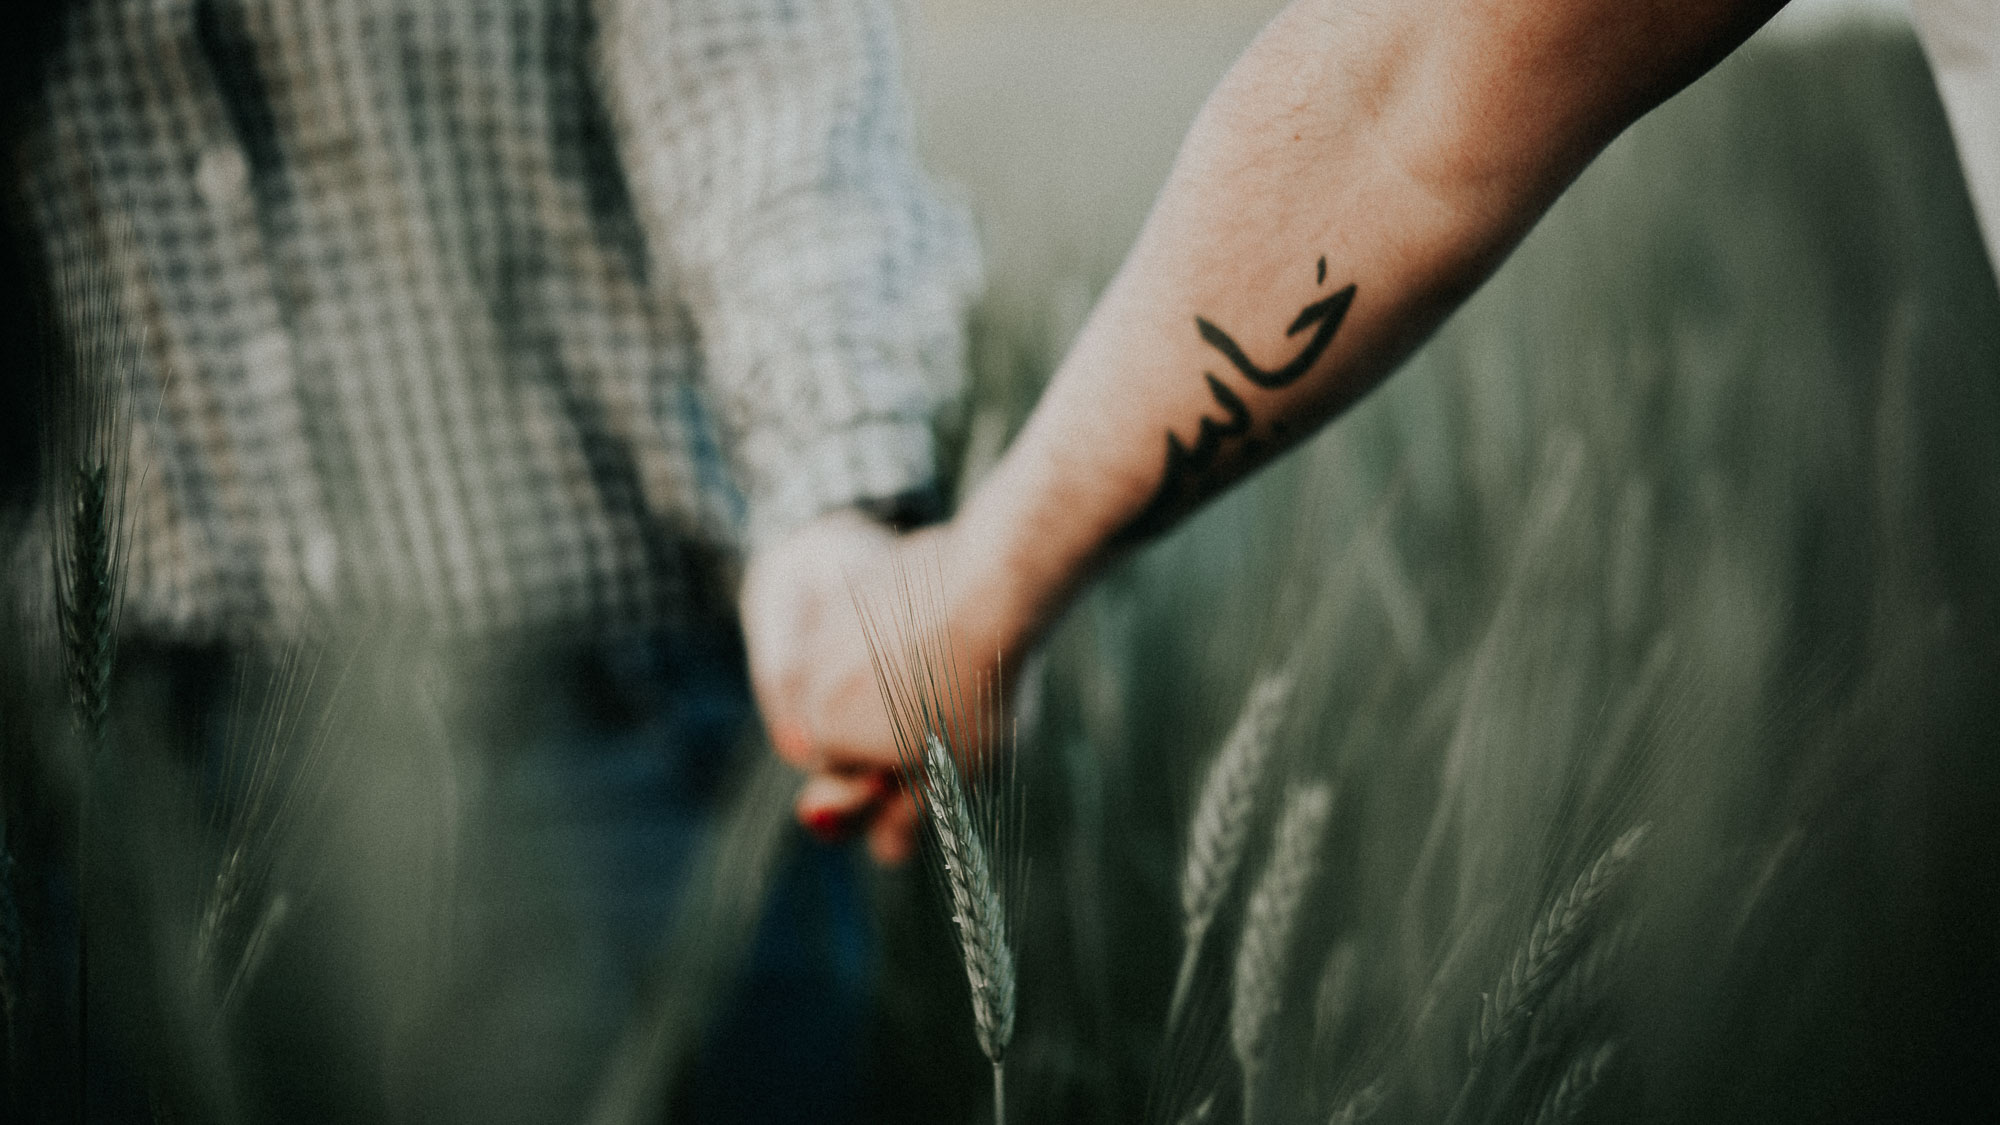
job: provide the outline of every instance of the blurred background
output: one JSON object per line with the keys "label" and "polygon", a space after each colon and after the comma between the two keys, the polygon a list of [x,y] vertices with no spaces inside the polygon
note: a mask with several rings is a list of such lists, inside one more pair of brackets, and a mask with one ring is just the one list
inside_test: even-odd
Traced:
{"label": "blurred background", "polygon": [[[1497,275],[1398,376],[1306,448],[1119,570],[1066,620],[1049,647],[1024,734],[1034,869],[1013,1084],[1023,1120],[1133,1121],[1182,1119],[1213,1091],[1218,1122],[1237,1110],[1224,999],[1169,1042],[1164,1015],[1181,952],[1180,871],[1201,779],[1261,670],[1296,669],[1279,764],[1262,783],[1253,853],[1225,911],[1239,915],[1286,787],[1323,779],[1337,799],[1287,965],[1275,1059],[1260,1080],[1260,1120],[1535,1120],[1578,1059],[1607,1058],[1593,1096],[1553,1120],[1978,1120],[1994,1102],[2000,886],[2000,580],[2000,310],[1928,71],[1901,4],[1803,0],[1732,59],[1615,142]],[[1277,4],[1122,0],[988,4],[931,0],[915,5],[910,41],[924,151],[976,213],[989,272],[971,354],[976,388],[963,442],[966,479],[991,463],[1132,240],[1200,100]],[[892,1082],[883,1120],[977,1120],[984,1079],[937,905],[913,880],[883,881]],[[1497,1081],[1477,1074],[1479,1016],[1555,901],[1624,831],[1650,827],[1592,942],[1599,954]],[[1236,935],[1222,932],[1202,963],[1226,993]]]}

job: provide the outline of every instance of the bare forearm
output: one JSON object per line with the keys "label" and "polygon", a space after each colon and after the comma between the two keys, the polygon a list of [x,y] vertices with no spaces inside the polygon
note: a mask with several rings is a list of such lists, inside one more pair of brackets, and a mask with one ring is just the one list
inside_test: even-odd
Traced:
{"label": "bare forearm", "polygon": [[999,631],[1039,628],[1104,558],[1157,532],[1312,431],[1391,371],[1481,281],[1595,153],[1624,126],[1722,57],[1779,5],[1778,0],[1470,0],[1427,4],[1398,0],[1298,0],[1268,27],[1203,108],[1143,233],[1013,448],[955,523],[964,565]]}

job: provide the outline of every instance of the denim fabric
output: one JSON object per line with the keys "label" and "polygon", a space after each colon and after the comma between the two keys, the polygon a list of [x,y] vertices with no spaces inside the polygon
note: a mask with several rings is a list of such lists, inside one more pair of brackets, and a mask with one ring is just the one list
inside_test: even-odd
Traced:
{"label": "denim fabric", "polygon": [[[517,1008],[486,1028],[511,1027],[512,1043],[487,1044],[517,1088],[496,1099],[492,1087],[454,1099],[478,1120],[564,1120],[580,1077],[576,1063],[599,1059],[613,1046],[647,973],[674,969],[655,964],[692,862],[717,823],[719,791],[753,714],[739,652],[730,647],[656,638],[595,646],[561,674],[568,677],[531,721],[537,733],[496,767],[486,825],[471,830],[488,862],[470,895],[496,962],[474,971],[483,995],[467,1002],[495,1001],[495,985],[512,986]],[[797,1121],[854,1121],[874,950],[854,853],[820,845],[793,831],[742,974],[679,1089],[674,1119],[715,1123]],[[537,1043],[552,1031],[588,1048],[545,1073]],[[508,947],[517,935],[535,939],[530,948]]]}

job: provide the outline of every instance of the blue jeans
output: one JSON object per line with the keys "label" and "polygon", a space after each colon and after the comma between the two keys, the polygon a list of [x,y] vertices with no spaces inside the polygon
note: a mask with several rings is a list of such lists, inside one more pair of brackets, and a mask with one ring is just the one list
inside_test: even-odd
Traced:
{"label": "blue jeans", "polygon": [[[670,987],[678,966],[657,963],[692,865],[715,831],[732,761],[756,721],[739,648],[705,639],[657,637],[599,645],[576,657],[529,725],[533,733],[496,766],[486,824],[472,826],[470,905],[484,913],[492,962],[472,969],[470,1007],[492,1007],[495,983],[511,988],[517,1007],[483,1025],[489,1035],[463,1072],[476,1074],[481,1053],[509,1080],[454,1098],[468,1120],[569,1120],[603,1075],[597,1066],[627,1027],[650,975],[663,974]],[[854,850],[822,846],[792,827],[742,968],[677,1086],[673,1119],[708,1123],[843,1122],[857,1119],[874,948]],[[579,1048],[550,1068],[545,1036],[554,1034]]]}

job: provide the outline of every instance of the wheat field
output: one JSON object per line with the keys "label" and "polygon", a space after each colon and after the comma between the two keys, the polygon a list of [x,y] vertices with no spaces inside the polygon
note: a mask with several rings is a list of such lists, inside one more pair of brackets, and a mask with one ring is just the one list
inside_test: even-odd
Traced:
{"label": "wheat field", "polygon": [[[957,858],[868,875],[879,958],[865,1082],[869,1122],[973,1123],[1006,1121],[1083,1123],[1959,1121],[2000,1096],[2000,456],[2000,304],[1920,50],[1890,9],[1821,4],[1780,24],[1614,143],[1496,275],[1397,376],[1313,441],[1108,574],[1065,618],[1022,676],[1010,721],[1019,756],[928,791]],[[561,996],[564,979],[502,981],[472,1009],[438,992],[476,922],[446,907],[507,780],[487,756],[536,715],[517,674],[393,632],[336,637],[234,672],[224,771],[187,769],[175,701],[218,669],[164,670],[129,652],[108,714],[90,670],[114,657],[5,616],[0,712],[9,847],[46,843],[81,806],[95,826],[80,880],[99,908],[91,987],[149,1076],[153,1120],[278,1120],[264,1106],[398,1106],[403,1120],[447,1102],[531,1115],[534,1074],[461,1073],[434,1046],[501,1026],[514,993]],[[971,324],[971,397],[947,436],[956,487],[970,487],[1019,424],[1141,223],[1188,119],[1270,5],[1116,0],[1005,11],[945,0],[916,7],[909,39],[927,160],[980,223],[989,283]],[[581,1098],[595,1123],[657,1121],[676,1096],[783,857],[804,845],[788,814],[797,779],[754,746],[738,757],[720,830],[682,856],[692,870],[630,1024]],[[58,1107],[77,1084],[65,1055],[17,1051],[52,1014],[0,988],[17,1106]],[[47,900],[18,918],[0,910],[0,986],[40,949],[80,943]],[[914,721],[908,755],[951,761]],[[555,863],[527,846],[503,862]],[[548,1057],[586,1048],[552,1034]]]}
{"label": "wheat field", "polygon": [[[2000,758],[2000,457],[2000,308],[1920,51],[1894,13],[1820,6],[1790,17],[1611,146],[1485,289],[1389,384],[1276,469],[1118,570],[1063,622],[1028,693],[1024,749],[1035,898],[1026,906],[1010,1109],[1018,1121],[1299,1121],[1961,1120],[1994,1103]],[[1258,12],[1171,12],[1129,35],[1112,16],[959,38],[949,9],[917,43],[934,166],[956,179],[981,221],[991,275],[973,346],[976,396],[964,461],[974,475],[1025,410],[1143,216],[1183,121]],[[983,1076],[963,1011],[929,1005],[953,968],[929,898],[894,877],[884,882],[893,1086],[881,1120],[977,1120]],[[1248,820],[1210,925],[1183,910],[1206,776],[1258,681],[1292,677],[1272,756],[1234,805]],[[1281,956],[1255,1067],[1243,1067],[1244,952],[1272,943],[1253,920],[1302,788],[1332,797]],[[1185,1015],[1168,1019],[1181,971],[1194,973]]]}

